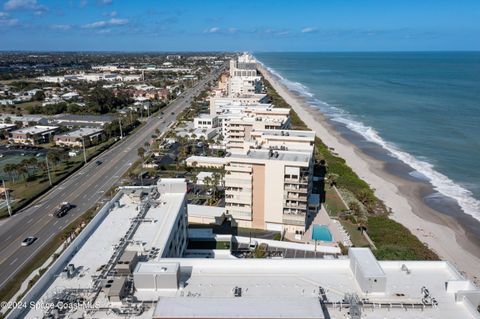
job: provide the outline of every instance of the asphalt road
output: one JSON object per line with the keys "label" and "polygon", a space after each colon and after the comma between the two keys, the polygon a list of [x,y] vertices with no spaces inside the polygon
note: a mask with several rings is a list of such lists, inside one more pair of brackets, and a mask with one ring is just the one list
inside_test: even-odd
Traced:
{"label": "asphalt road", "polygon": [[[191,98],[199,94],[208,82],[217,78],[221,71],[217,70],[201,81],[163,109],[164,115],[149,118],[137,132],[120,141],[58,185],[31,205],[6,220],[0,221],[0,288],[10,280],[14,280],[16,273],[37,255],[40,249],[77,217],[84,213],[98,201],[102,199],[104,193],[117,183],[121,177],[138,157],[136,150],[146,142],[157,128],[163,133],[174,120],[179,112],[189,105]],[[60,218],[49,216],[57,205],[65,201],[69,202],[75,206],[64,217]],[[20,245],[21,241],[28,236],[34,236],[39,239],[31,245],[25,248]],[[95,160],[103,161],[101,165],[96,165]]]}

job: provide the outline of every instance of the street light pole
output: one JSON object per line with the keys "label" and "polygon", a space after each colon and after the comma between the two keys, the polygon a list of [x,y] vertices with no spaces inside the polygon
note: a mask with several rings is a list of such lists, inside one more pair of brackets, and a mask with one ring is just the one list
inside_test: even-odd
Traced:
{"label": "street light pole", "polygon": [[85,147],[85,143],[84,136],[82,136],[83,151],[84,157],[84,161],[86,165],[87,162],[86,151]]}
{"label": "street light pole", "polygon": [[123,139],[123,133],[122,128],[121,119],[119,119],[120,134],[120,139]]}
{"label": "street light pole", "polygon": [[49,180],[49,185],[52,186],[52,182],[49,168],[48,158],[46,155],[45,159],[46,157],[46,163],[47,173]]}
{"label": "street light pole", "polygon": [[10,205],[9,194],[5,185],[5,181],[2,179],[3,186],[4,190],[5,198],[9,215],[11,218],[12,214],[12,210]]}

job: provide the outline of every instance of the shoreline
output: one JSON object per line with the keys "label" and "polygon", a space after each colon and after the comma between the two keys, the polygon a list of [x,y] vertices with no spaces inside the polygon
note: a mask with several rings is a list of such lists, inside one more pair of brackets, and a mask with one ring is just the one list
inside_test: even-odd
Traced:
{"label": "shoreline", "polygon": [[317,109],[309,105],[307,101],[290,90],[281,82],[279,78],[271,73],[263,66],[258,64],[257,69],[274,88],[277,92],[292,108],[302,120],[325,144],[346,161],[347,165],[351,167],[358,175],[362,179],[375,189],[375,195],[384,202],[387,207],[391,208],[393,212],[389,217],[405,226],[418,238],[443,259],[448,261],[467,277],[478,284],[480,277],[480,247],[471,241],[465,230],[456,219],[436,211],[423,202],[421,195],[427,193],[427,188],[426,184],[394,175],[385,168],[386,163],[364,152],[353,143],[348,140],[328,122],[323,114]]}

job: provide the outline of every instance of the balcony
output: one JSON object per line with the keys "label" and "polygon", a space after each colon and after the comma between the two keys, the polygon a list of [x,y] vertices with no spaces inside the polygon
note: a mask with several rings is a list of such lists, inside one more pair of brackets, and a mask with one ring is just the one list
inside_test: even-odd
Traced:
{"label": "balcony", "polygon": [[285,224],[293,225],[304,226],[305,224],[305,215],[301,214],[283,214],[282,218],[282,222]]}
{"label": "balcony", "polygon": [[290,185],[285,185],[285,187],[284,189],[290,192],[293,192],[306,194],[308,192],[308,188],[306,187],[301,187]]}
{"label": "balcony", "polygon": [[306,195],[302,195],[301,193],[297,193],[289,192],[288,191],[284,193],[284,199],[300,201],[302,201],[306,202],[308,198],[307,197]]}
{"label": "balcony", "polygon": [[252,167],[246,166],[226,165],[228,166],[225,166],[225,170],[228,172],[246,172],[251,173],[252,171]]}
{"label": "balcony", "polygon": [[305,210],[306,212],[307,206],[305,203],[296,203],[298,204],[292,203],[284,203],[284,207],[287,208],[301,210]]}
{"label": "balcony", "polygon": [[308,181],[308,177],[302,177],[298,179],[290,178],[285,178],[284,181],[285,183],[298,184],[308,184],[309,180]]}
{"label": "balcony", "polygon": [[252,196],[251,189],[232,190],[227,189],[225,191],[225,195],[228,196],[228,195],[235,196],[249,196],[250,198],[251,194]]}
{"label": "balcony", "polygon": [[252,205],[252,197],[250,196],[238,196],[230,195],[235,197],[226,197],[229,195],[226,195],[225,199],[225,203],[232,204],[237,204]]}

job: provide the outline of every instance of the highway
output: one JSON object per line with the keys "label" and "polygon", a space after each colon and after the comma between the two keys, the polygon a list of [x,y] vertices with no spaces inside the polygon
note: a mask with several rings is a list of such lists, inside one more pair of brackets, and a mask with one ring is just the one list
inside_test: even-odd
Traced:
{"label": "highway", "polygon": [[[201,80],[162,110],[164,114],[148,118],[142,127],[133,134],[123,139],[91,161],[75,173],[53,188],[46,194],[21,211],[9,218],[0,222],[0,289],[10,280],[15,280],[15,275],[30,261],[36,257],[38,253],[52,238],[63,230],[75,219],[84,213],[103,197],[105,192],[117,183],[128,169],[138,158],[137,151],[151,136],[157,128],[162,132],[166,131],[168,126],[175,121],[177,115],[190,104],[190,100],[201,92],[207,83],[219,77],[221,69],[216,70]],[[65,201],[69,202],[75,206],[62,219],[50,216],[55,207]],[[21,241],[30,235],[39,238],[32,245],[25,247],[20,246]],[[104,163],[98,165],[94,162],[98,160]]]}

